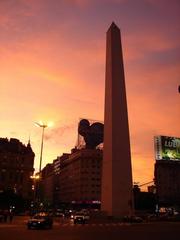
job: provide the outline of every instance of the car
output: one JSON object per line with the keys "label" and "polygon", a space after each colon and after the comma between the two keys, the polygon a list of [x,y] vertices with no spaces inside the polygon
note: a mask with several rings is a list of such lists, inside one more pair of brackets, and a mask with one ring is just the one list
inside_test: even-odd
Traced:
{"label": "car", "polygon": [[49,215],[41,214],[37,214],[35,215],[28,220],[27,224],[27,228],[30,229],[51,229],[53,225],[53,221],[51,217]]}
{"label": "car", "polygon": [[133,223],[139,223],[143,222],[143,219],[141,217],[137,216],[124,216],[123,220],[124,222]]}
{"label": "car", "polygon": [[66,215],[62,212],[55,212],[55,216],[58,217],[64,218],[65,216]]}
{"label": "car", "polygon": [[74,219],[74,215],[76,214],[71,214],[70,217],[71,220]]}
{"label": "car", "polygon": [[4,218],[3,214],[0,213],[0,222],[3,222]]}
{"label": "car", "polygon": [[89,215],[82,213],[77,213],[73,216],[74,224],[80,223],[81,224],[87,223],[86,222],[90,219]]}

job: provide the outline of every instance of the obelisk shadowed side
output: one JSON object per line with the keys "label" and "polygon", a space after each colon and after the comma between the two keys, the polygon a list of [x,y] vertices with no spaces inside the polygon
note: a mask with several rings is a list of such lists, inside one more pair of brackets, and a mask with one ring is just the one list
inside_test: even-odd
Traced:
{"label": "obelisk shadowed side", "polygon": [[126,95],[123,61],[120,33],[119,29],[113,22],[107,32],[106,45],[106,68],[105,91],[105,105],[104,128],[104,151],[103,160],[102,183],[102,187],[101,210],[105,211],[110,216],[123,216],[132,214],[133,210],[132,183],[132,175],[131,160],[130,147],[129,132],[128,119]]}

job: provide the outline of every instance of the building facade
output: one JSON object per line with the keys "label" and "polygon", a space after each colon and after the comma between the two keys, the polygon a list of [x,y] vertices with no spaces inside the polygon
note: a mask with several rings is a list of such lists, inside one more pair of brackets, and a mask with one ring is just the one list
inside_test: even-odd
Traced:
{"label": "building facade", "polygon": [[72,152],[69,156],[65,158],[61,158],[60,166],[59,183],[60,183],[59,196],[60,201],[64,203],[95,203],[99,202],[101,198],[101,185],[102,163],[102,150],[96,149],[83,149],[77,150],[77,149],[72,151]]}
{"label": "building facade", "polygon": [[34,169],[33,167],[34,163],[34,158],[35,154],[32,150],[30,143],[27,144],[27,146],[23,144],[17,139],[12,138],[9,140],[6,138],[0,138],[0,188],[1,192],[8,190],[12,190],[17,194],[21,196],[25,199],[31,199],[32,197],[32,179],[29,177],[33,175]]}
{"label": "building facade", "polygon": [[53,164],[47,164],[43,169],[41,173],[40,185],[41,193],[42,196],[40,197],[42,198],[44,203],[48,205],[52,205],[54,200],[54,195],[55,183],[54,178],[55,180],[54,168]]}
{"label": "building facade", "polygon": [[155,173],[154,171],[155,178],[156,192],[158,201],[161,205],[166,204],[171,205],[176,204],[180,205],[180,161],[164,160],[157,160],[155,164]]}
{"label": "building facade", "polygon": [[61,195],[60,191],[61,185],[60,180],[61,164],[64,161],[69,158],[70,153],[63,153],[63,155],[58,157],[53,161],[54,171],[54,192],[53,197],[54,195],[54,201],[53,199],[54,206],[57,206],[58,207],[61,201]]}

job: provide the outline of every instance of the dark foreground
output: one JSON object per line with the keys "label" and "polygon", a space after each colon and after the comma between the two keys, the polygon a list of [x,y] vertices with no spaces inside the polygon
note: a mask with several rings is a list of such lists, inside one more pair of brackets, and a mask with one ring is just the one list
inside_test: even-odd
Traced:
{"label": "dark foreground", "polygon": [[141,240],[180,240],[180,222],[156,222],[133,224],[111,223],[91,223],[83,225],[79,224],[75,225],[70,222],[61,222],[58,220],[54,221],[53,229],[49,230],[28,230],[26,226],[25,219],[21,218],[17,218],[19,219],[14,219],[12,223],[0,223],[0,240],[40,240],[38,239],[46,240],[101,240],[130,240],[134,239]]}

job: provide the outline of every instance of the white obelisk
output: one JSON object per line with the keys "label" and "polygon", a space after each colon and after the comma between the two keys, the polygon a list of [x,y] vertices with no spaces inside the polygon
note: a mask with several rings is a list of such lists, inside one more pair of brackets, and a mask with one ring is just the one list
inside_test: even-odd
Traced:
{"label": "white obelisk", "polygon": [[102,187],[101,210],[106,212],[108,216],[118,216],[133,215],[133,205],[132,182],[132,173],[131,162],[130,145],[129,132],[128,119],[127,106],[124,71],[120,32],[119,29],[113,22],[107,32],[106,47],[106,68],[105,91],[105,99],[104,134],[104,153],[103,158],[102,181]]}

